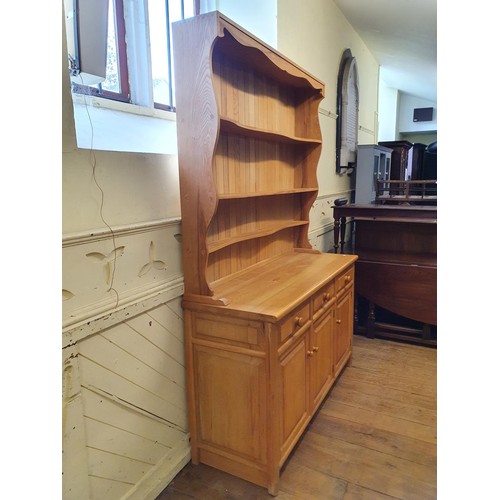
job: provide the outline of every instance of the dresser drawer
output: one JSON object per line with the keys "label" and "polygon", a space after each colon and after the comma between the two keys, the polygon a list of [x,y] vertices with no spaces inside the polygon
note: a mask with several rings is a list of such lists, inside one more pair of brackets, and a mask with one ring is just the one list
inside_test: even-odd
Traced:
{"label": "dresser drawer", "polygon": [[280,337],[281,343],[290,336],[297,332],[297,331],[307,323],[310,318],[310,304],[308,300],[307,302],[295,310],[284,319],[280,326]]}
{"label": "dresser drawer", "polygon": [[335,281],[335,293],[337,294],[346,288],[354,283],[354,266],[352,266],[338,276]]}
{"label": "dresser drawer", "polygon": [[226,318],[216,315],[200,313],[193,317],[193,341],[200,339],[216,342],[231,344],[254,349],[263,343],[263,329],[260,322],[242,320],[233,318]]}
{"label": "dresser drawer", "polygon": [[325,286],[313,296],[312,301],[313,317],[317,317],[326,309],[331,305],[335,296],[334,281]]}

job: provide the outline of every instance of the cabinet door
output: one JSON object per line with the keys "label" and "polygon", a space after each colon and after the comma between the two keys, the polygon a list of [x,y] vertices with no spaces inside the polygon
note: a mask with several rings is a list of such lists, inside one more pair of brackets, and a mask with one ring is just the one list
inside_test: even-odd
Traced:
{"label": "cabinet door", "polygon": [[307,357],[306,348],[306,333],[298,342],[281,357],[280,362],[282,393],[282,404],[281,413],[283,417],[282,422],[282,440],[281,455],[283,456],[291,445],[299,435],[308,417],[307,393],[306,380],[306,361]]}
{"label": "cabinet door", "polygon": [[226,456],[239,457],[239,459],[253,460],[258,463],[265,463],[267,459],[266,434],[267,414],[267,378],[266,362],[264,358],[224,350],[223,346],[216,348],[199,345],[194,345],[194,353],[196,397],[197,433],[199,443],[225,450]]}
{"label": "cabinet door", "polygon": [[311,412],[314,412],[321,402],[333,379],[333,341],[335,324],[334,323],[334,309],[330,307],[330,310],[320,318],[314,322],[307,353],[309,365],[310,383],[310,390]]}
{"label": "cabinet door", "polygon": [[351,353],[353,325],[353,286],[337,301],[336,316],[336,328],[334,356],[335,360],[334,366],[336,375],[347,360]]}

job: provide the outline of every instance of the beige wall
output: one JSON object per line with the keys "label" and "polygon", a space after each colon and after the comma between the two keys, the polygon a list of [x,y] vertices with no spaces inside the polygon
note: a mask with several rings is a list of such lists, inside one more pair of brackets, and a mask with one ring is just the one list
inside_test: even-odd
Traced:
{"label": "beige wall", "polygon": [[[93,174],[104,193],[103,217],[108,225],[121,225],[174,217],[180,217],[180,210],[177,163],[176,156],[105,151],[95,151],[77,148],[73,115],[73,108],[66,66],[63,63],[63,93],[62,97],[63,111],[63,142],[62,196],[63,210],[62,217],[63,233],[70,233],[106,227],[100,213],[101,205],[101,192],[94,181]],[[88,109],[89,120],[93,120],[93,110],[90,105]]]}
{"label": "beige wall", "polygon": [[326,96],[320,105],[320,120],[323,141],[322,152],[318,168],[319,195],[311,213],[311,241],[314,246],[322,251],[327,251],[333,247],[332,233],[333,229],[332,211],[333,201],[340,197],[349,197],[354,186],[352,177],[345,174],[335,174],[336,132],[336,101],[338,72],[342,54],[348,47],[357,61],[359,76],[360,100],[358,142],[363,145],[376,143],[376,124],[378,104],[378,81],[379,69],[378,64],[358,35],[352,28],[332,0],[317,0],[305,2],[301,0],[278,0],[278,50],[321,79],[326,84]]}
{"label": "beige wall", "polygon": [[[181,256],[181,231],[176,157],[167,155],[91,151],[77,148],[67,65],[63,23],[62,74],[62,221],[62,290],[63,308],[62,331],[63,417],[63,487],[65,499],[154,499],[189,459],[183,342],[183,321],[180,301],[183,291]],[[278,0],[278,49],[324,81],[327,95],[321,106],[323,111],[335,112],[337,70],[343,49],[350,48],[357,59],[360,77],[360,143],[373,142],[378,70],[376,63],[331,0]],[[324,144],[318,173],[320,195],[311,213],[311,240],[315,246],[324,250],[331,248],[332,221],[331,204],[336,197],[349,195],[352,179],[335,174],[335,119],[324,113],[320,115]],[[105,192],[101,215],[101,192],[94,179]]]}
{"label": "beige wall", "polygon": [[407,134],[400,134],[400,139],[408,141],[414,143],[419,143],[423,144],[428,145],[436,141],[437,141],[437,133],[409,133]]}

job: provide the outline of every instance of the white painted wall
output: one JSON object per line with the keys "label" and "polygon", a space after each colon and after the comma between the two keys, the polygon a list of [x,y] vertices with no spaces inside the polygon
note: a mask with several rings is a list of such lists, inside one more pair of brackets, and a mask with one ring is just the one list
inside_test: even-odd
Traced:
{"label": "white painted wall", "polygon": [[277,47],[277,0],[255,0],[249,1],[227,0],[206,0],[201,2],[201,12],[203,13],[215,10],[219,11],[269,45],[275,48]]}
{"label": "white painted wall", "polygon": [[[425,134],[430,135],[437,134],[437,103],[400,92],[396,89],[388,87],[381,80],[379,95],[379,108],[380,112],[378,141],[409,140],[412,142],[420,142],[408,139],[411,136]],[[430,107],[434,108],[433,115],[433,120],[428,122],[413,122],[413,113],[415,108],[427,108]]]}
{"label": "white painted wall", "polygon": [[[67,66],[64,60],[63,64],[62,109],[62,185],[63,189],[62,196],[62,229],[64,234],[88,230],[93,231],[99,228],[106,228],[106,224],[111,226],[159,220],[175,217],[180,218],[180,206],[177,157],[173,155],[149,154],[81,149],[77,147],[73,105],[70,90]],[[94,141],[99,143],[98,131],[94,128]],[[90,119],[93,120],[92,109]]]}
{"label": "white painted wall", "polygon": [[336,101],[338,72],[342,54],[348,47],[356,59],[359,73],[360,91],[360,101],[358,143],[369,144],[376,140],[377,126],[378,64],[359,36],[352,28],[332,0],[316,0],[312,2],[305,2],[301,0],[278,0],[278,50],[323,81],[326,86],[326,95],[320,106],[320,121],[323,144],[318,168],[319,196],[311,211],[310,237],[312,245],[325,252],[332,248],[333,213],[331,208],[335,199],[341,197],[349,197],[354,186],[352,177],[345,174],[336,174],[335,169],[336,135]]}
{"label": "white painted wall", "polygon": [[398,116],[399,90],[389,87],[380,79],[379,86],[379,99],[378,103],[379,115],[378,139],[374,142],[376,143],[384,141],[392,141],[397,140],[398,132],[397,128]]}
{"label": "white painted wall", "polygon": [[177,156],[176,124],[175,113],[88,96],[81,94],[72,94],[78,147],[103,151],[153,153]]}
{"label": "white painted wall", "polygon": [[[437,106],[436,102],[426,100],[410,95],[404,93],[400,93],[400,97],[398,119],[397,126],[399,133],[420,132],[428,132],[437,131]],[[433,120],[428,122],[413,122],[413,113],[415,108],[428,108],[430,107],[434,108],[433,113]]]}

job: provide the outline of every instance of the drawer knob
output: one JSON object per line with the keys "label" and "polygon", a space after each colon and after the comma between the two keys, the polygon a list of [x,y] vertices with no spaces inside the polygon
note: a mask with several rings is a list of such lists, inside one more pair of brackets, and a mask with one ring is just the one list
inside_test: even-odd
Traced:
{"label": "drawer knob", "polygon": [[346,284],[347,283],[351,280],[351,276],[345,276],[344,281],[345,279]]}
{"label": "drawer knob", "polygon": [[304,321],[303,317],[296,317],[295,320],[296,325],[300,327],[304,325]]}
{"label": "drawer knob", "polygon": [[341,324],[341,320],[339,319],[337,319],[336,322],[337,324]]}
{"label": "drawer knob", "polygon": [[323,295],[323,299],[325,303],[326,302],[330,300],[330,296],[331,297],[329,292],[325,292]]}
{"label": "drawer knob", "polygon": [[310,357],[314,354],[312,350],[308,350],[307,352],[307,356]]}
{"label": "drawer knob", "polygon": [[314,346],[313,345],[312,351],[314,352],[318,352],[319,348],[320,347]]}

